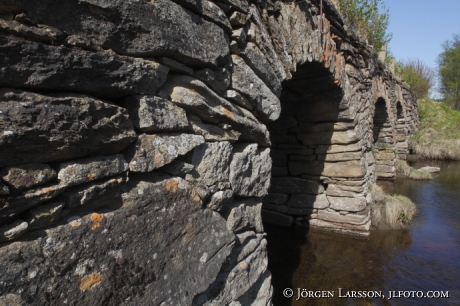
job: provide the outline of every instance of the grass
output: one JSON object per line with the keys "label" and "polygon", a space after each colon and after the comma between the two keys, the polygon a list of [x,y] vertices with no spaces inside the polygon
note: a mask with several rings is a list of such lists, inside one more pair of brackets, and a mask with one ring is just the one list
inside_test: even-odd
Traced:
{"label": "grass", "polygon": [[371,189],[372,201],[371,206],[371,214],[372,224],[374,229],[401,229],[406,228],[411,221],[416,211],[416,205],[408,198],[401,195],[395,195],[391,196],[384,193],[380,186],[374,184]]}
{"label": "grass", "polygon": [[460,160],[460,112],[451,109],[445,105],[426,98],[417,100],[418,104],[420,119],[419,129],[414,135],[409,138],[409,145],[413,152],[421,158],[426,159],[437,159]]}
{"label": "grass", "polygon": [[416,180],[430,180],[433,178],[430,172],[415,169],[408,165],[406,161],[402,160],[398,160],[395,162],[396,174],[399,176],[404,176],[411,179]]}

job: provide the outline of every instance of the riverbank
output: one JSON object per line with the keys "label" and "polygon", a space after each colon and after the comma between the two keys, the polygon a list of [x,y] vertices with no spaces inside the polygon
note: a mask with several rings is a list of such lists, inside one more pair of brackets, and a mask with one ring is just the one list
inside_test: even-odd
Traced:
{"label": "riverbank", "polygon": [[409,138],[409,146],[413,154],[417,155],[423,159],[433,159],[460,160],[460,112],[455,111],[440,103],[427,98],[418,100],[419,113],[420,117],[420,124],[417,132]]}

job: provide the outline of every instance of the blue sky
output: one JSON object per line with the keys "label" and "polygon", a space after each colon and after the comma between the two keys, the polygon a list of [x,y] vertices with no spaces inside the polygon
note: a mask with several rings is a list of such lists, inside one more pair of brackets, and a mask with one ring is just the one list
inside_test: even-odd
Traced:
{"label": "blue sky", "polygon": [[422,0],[382,0],[390,11],[390,18],[389,31],[394,35],[389,45],[391,51],[397,60],[406,60],[410,58],[418,58],[432,68],[437,69],[437,57],[443,51],[442,46],[443,42],[452,38],[454,34],[460,34],[460,0],[436,0],[432,1]]}

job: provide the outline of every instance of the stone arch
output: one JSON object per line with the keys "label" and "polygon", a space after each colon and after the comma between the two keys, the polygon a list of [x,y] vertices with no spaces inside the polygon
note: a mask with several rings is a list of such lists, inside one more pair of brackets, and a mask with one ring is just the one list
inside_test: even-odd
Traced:
{"label": "stone arch", "polygon": [[298,67],[290,80],[283,82],[281,97],[281,114],[278,120],[268,125],[272,144],[271,155],[273,163],[270,192],[263,200],[263,221],[288,226],[295,222],[311,227],[344,232],[351,232],[367,235],[370,224],[365,196],[366,192],[366,168],[362,163],[364,159],[361,145],[355,131],[356,123],[350,114],[344,90],[331,72],[320,62],[308,62]]}
{"label": "stone arch", "polygon": [[395,176],[394,160],[395,160],[393,127],[390,118],[386,100],[380,96],[376,101],[375,105],[372,134],[373,134],[373,142],[372,151],[374,154],[376,162],[376,175],[377,179],[393,179]]}

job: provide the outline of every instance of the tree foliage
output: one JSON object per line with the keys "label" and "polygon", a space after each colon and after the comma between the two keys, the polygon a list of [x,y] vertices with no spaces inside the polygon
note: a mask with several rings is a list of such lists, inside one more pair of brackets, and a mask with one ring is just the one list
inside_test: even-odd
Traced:
{"label": "tree foliage", "polygon": [[452,108],[460,109],[460,35],[454,35],[453,39],[446,41],[443,45],[444,51],[438,57],[440,85],[440,92],[444,95],[445,103],[449,105]]}
{"label": "tree foliage", "polygon": [[431,88],[433,87],[435,80],[436,75],[433,69],[429,67],[423,62],[419,59],[410,59],[402,63],[401,60],[395,64],[395,68],[396,72],[411,88],[413,92],[417,99],[427,97]]}
{"label": "tree foliage", "polygon": [[[384,45],[388,43],[391,39],[392,35],[386,31],[389,23],[389,10],[385,6],[382,0],[340,0],[340,10],[345,20],[346,24],[361,37],[367,39],[368,43],[373,45],[376,52],[380,51]],[[379,6],[380,6],[383,13],[379,13]]]}

